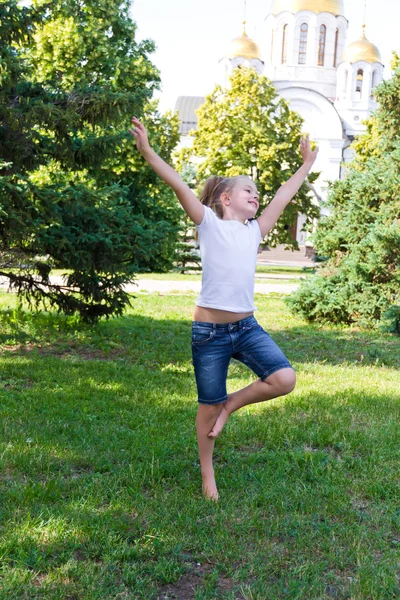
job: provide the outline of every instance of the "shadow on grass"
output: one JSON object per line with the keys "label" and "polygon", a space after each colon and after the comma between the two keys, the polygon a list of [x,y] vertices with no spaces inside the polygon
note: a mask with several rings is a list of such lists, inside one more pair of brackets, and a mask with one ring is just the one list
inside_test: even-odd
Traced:
{"label": "shadow on grass", "polygon": [[[41,355],[56,355],[67,358],[73,356],[84,359],[114,360],[125,360],[131,363],[142,362],[148,369],[190,361],[190,333],[191,323],[189,319],[158,319],[150,316],[128,315],[90,326],[77,322],[76,318],[52,313],[35,313],[9,310],[0,312],[0,323],[2,327],[0,342],[3,351],[20,354],[35,352]],[[299,364],[312,362],[336,365],[343,363],[359,365],[367,364],[394,367],[400,367],[400,338],[374,332],[339,328],[321,328],[314,325],[303,325],[272,331],[272,336],[292,362]],[[258,320],[267,328],[261,315]]]}

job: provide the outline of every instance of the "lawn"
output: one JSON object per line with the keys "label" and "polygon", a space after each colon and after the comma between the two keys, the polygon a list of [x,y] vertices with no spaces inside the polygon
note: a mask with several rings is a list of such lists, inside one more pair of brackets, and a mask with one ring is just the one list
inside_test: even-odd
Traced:
{"label": "lawn", "polygon": [[[311,326],[291,315],[280,296],[257,296],[257,318],[283,348],[298,372],[298,386],[289,397],[246,408],[232,417],[216,446],[216,473],[221,499],[217,505],[202,500],[194,426],[196,395],[190,356],[190,317],[195,295],[137,295],[126,315],[91,328],[56,313],[30,313],[16,308],[14,295],[1,294],[1,334],[1,499],[1,599],[267,600],[384,599],[400,598],[400,505],[399,482],[400,434],[400,338],[356,329]],[[229,390],[249,384],[253,376],[239,364],[231,365]]]}

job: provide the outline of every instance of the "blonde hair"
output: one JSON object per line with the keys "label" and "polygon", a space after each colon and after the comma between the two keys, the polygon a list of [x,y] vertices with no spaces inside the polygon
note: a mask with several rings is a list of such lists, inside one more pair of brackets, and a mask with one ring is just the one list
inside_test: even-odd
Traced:
{"label": "blonde hair", "polygon": [[208,178],[205,183],[199,199],[202,204],[211,208],[221,220],[223,217],[223,207],[220,199],[221,193],[228,192],[233,189],[237,181],[242,176],[229,177],[213,176]]}

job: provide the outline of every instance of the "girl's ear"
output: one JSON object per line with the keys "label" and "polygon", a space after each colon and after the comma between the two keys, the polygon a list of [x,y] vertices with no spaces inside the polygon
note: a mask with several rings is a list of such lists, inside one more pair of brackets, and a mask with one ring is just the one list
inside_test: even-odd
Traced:
{"label": "girl's ear", "polygon": [[225,192],[223,192],[220,197],[222,204],[226,206],[230,204],[230,199],[227,193]]}

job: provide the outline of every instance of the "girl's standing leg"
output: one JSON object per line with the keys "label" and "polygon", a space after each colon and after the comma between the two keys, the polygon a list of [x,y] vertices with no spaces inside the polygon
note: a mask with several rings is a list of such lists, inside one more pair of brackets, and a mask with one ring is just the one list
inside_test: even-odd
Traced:
{"label": "girl's standing leg", "polygon": [[215,441],[208,435],[214,425],[221,410],[221,404],[209,405],[199,404],[196,422],[196,427],[201,469],[204,496],[209,499],[218,501],[218,494],[214,474],[213,463],[212,461]]}
{"label": "girl's standing leg", "polygon": [[212,323],[200,322],[192,322],[192,353],[198,396],[198,411],[196,421],[197,436],[203,485],[203,492],[206,498],[218,501],[218,493],[214,475],[213,462],[214,441],[208,435],[213,427],[221,410],[222,403],[227,399],[226,383],[228,368],[232,353],[232,347],[226,327]]}

